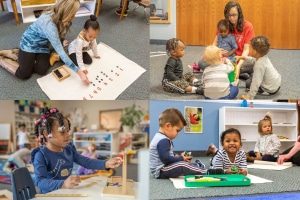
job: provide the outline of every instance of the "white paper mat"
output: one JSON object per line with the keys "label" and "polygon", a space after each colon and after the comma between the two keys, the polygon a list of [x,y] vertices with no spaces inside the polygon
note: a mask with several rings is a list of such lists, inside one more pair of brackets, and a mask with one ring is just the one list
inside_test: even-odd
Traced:
{"label": "white paper mat", "polygon": [[281,165],[277,164],[276,162],[272,162],[264,161],[255,160],[254,163],[255,164],[250,164],[246,167],[248,168],[257,169],[276,170],[283,170],[289,168],[293,166],[292,162],[286,162]]}
{"label": "white paper mat", "polygon": [[[93,59],[93,63],[87,67],[88,71],[88,77],[95,85],[91,84],[88,86],[84,84],[76,73],[69,68],[72,76],[60,82],[51,74],[51,73],[41,78],[37,79],[37,81],[44,93],[52,100],[81,100],[85,99],[92,100],[114,100],[141,75],[146,71],[140,66],[127,58],[115,50],[103,43],[98,44],[98,48],[101,58],[99,59],[94,58],[92,53],[89,52]],[[98,81],[96,79],[98,75]]]}
{"label": "white paper mat", "polygon": [[[183,189],[196,188],[200,188],[198,187],[186,187],[184,183],[184,178],[170,178],[170,179],[173,183],[174,187],[177,189]],[[268,180],[263,178],[248,174],[247,177],[250,178],[251,182],[251,184],[263,183],[272,182],[274,181]]]}

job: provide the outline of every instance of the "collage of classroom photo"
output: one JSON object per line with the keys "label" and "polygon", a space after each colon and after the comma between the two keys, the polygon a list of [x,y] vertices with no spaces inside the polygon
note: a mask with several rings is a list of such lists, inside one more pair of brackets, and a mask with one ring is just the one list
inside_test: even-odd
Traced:
{"label": "collage of classroom photo", "polygon": [[300,39],[300,1],[295,0],[46,0],[0,0],[0,200],[153,200],[300,200]]}

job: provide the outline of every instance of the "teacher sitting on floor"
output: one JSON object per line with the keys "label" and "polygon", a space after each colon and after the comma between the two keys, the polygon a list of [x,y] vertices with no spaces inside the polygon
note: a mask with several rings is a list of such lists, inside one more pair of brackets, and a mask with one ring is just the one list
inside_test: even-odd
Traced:
{"label": "teacher sitting on floor", "polygon": [[[224,15],[225,19],[229,21],[229,33],[234,36],[238,47],[235,53],[238,56],[248,56],[250,49],[250,42],[254,35],[254,31],[253,26],[250,22],[245,20],[243,14],[242,9],[239,3],[234,1],[229,1],[225,6],[224,11]],[[236,70],[236,78],[238,79],[240,74],[242,74],[240,78],[246,80],[246,85],[250,88],[251,81],[253,72],[253,68],[254,64],[252,63],[248,63],[244,60],[240,60],[237,65]],[[218,36],[216,36],[214,40],[213,45],[217,46]],[[222,54],[226,57],[228,52],[223,49]]]}
{"label": "teacher sitting on floor", "polygon": [[21,79],[29,79],[34,72],[40,75],[45,75],[50,67],[50,63],[49,59],[50,57],[49,42],[65,64],[78,74],[80,78],[83,82],[88,84],[89,81],[85,73],[76,66],[68,56],[64,50],[61,41],[63,41],[71,25],[76,13],[80,6],[80,0],[58,0],[56,4],[47,12],[41,15],[38,20],[28,27],[21,38],[19,55],[18,58],[19,63],[19,67],[16,71],[15,75]]}

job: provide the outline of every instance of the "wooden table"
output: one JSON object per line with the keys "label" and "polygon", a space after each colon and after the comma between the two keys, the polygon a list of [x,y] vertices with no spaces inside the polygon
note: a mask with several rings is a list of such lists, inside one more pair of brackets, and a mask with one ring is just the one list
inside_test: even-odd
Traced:
{"label": "wooden table", "polygon": [[55,197],[37,197],[32,200],[51,200],[55,199],[60,200],[109,200],[123,199],[119,197],[117,198],[105,197],[104,198],[102,192],[105,185],[106,187],[107,181],[107,177],[103,176],[96,176],[98,177],[93,177],[82,181],[79,186],[73,189],[60,189],[46,194],[52,195],[50,194],[60,195],[69,194],[86,195],[83,197],[79,197],[81,196],[75,197],[61,197],[63,196]]}

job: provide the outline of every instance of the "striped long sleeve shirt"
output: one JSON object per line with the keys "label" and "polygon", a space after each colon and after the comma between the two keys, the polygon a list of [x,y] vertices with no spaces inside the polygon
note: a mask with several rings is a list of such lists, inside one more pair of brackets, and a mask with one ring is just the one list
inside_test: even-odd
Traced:
{"label": "striped long sleeve shirt", "polygon": [[234,68],[232,64],[228,59],[227,64],[211,65],[204,70],[202,78],[204,86],[204,93],[205,97],[207,97],[211,99],[218,99],[229,95],[230,91],[230,83],[227,75],[234,70]]}
{"label": "striped long sleeve shirt", "polygon": [[236,156],[234,162],[231,162],[226,151],[223,149],[224,150],[219,150],[213,161],[213,168],[218,169],[216,168],[220,168],[226,170],[230,168],[234,165],[241,169],[247,169],[246,153],[242,150],[240,149],[236,154]]}

